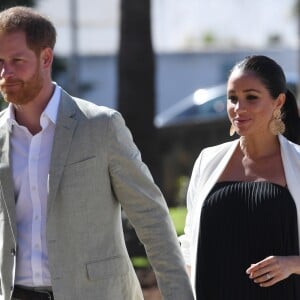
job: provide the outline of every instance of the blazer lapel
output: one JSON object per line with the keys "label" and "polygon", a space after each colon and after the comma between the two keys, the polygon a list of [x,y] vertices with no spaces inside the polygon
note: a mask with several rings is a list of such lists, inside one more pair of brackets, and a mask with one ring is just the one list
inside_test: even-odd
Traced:
{"label": "blazer lapel", "polygon": [[10,167],[9,154],[10,142],[8,125],[5,122],[0,128],[0,176],[0,201],[3,201],[2,205],[6,211],[11,230],[16,243],[16,234],[15,213],[15,201],[14,188],[12,179],[12,175]]}
{"label": "blazer lapel", "polygon": [[297,148],[293,145],[284,137],[280,135],[279,139],[281,146],[281,152],[283,165],[286,178],[287,186],[294,200],[296,206],[298,219],[298,225],[299,245],[299,249],[300,247],[300,190],[299,178],[300,172],[300,149],[297,144]]}
{"label": "blazer lapel", "polygon": [[[197,190],[198,190],[198,196],[196,201],[196,205],[195,209],[193,213],[193,217],[195,224],[193,226],[194,230],[193,231],[191,240],[196,242],[192,244],[192,248],[191,251],[192,255],[191,260],[191,265],[196,265],[197,261],[198,238],[199,234],[200,226],[200,219],[201,211],[203,203],[207,196],[210,191],[219,178],[226,167],[236,148],[239,142],[239,138],[233,141],[223,144],[219,149],[217,153],[215,152],[210,153],[211,149],[207,149],[206,156],[203,160],[205,161],[205,166],[201,175]],[[195,271],[193,267],[191,275],[191,281],[194,285],[196,276]]]}
{"label": "blazer lapel", "polygon": [[69,151],[72,139],[73,133],[77,123],[76,119],[74,118],[76,110],[73,100],[68,94],[62,91],[62,93],[57,119],[52,151],[48,182],[49,186],[48,206],[47,213],[48,217],[56,195],[59,184],[64,168],[65,164]]}

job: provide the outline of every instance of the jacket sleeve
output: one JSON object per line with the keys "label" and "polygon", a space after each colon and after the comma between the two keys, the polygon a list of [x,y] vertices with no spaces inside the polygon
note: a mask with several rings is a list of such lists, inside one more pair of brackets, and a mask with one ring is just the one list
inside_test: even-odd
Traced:
{"label": "jacket sleeve", "polygon": [[177,300],[194,299],[189,279],[186,270],[174,227],[170,217],[167,205],[159,189],[155,184],[151,175],[146,165],[142,162],[140,153],[134,143],[131,134],[127,128],[123,119],[118,112],[112,112],[111,115],[108,133],[109,169],[112,187],[117,199],[121,204],[134,228],[140,240],[144,245],[150,262],[155,272],[159,287],[164,299]]}

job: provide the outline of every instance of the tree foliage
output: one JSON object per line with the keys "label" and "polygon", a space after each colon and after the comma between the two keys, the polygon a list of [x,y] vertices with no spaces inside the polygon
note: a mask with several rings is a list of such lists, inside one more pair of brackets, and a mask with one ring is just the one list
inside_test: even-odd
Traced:
{"label": "tree foliage", "polygon": [[28,6],[33,7],[35,5],[35,1],[37,0],[1,0],[0,3],[0,10],[2,10],[10,7],[22,5],[20,6]]}

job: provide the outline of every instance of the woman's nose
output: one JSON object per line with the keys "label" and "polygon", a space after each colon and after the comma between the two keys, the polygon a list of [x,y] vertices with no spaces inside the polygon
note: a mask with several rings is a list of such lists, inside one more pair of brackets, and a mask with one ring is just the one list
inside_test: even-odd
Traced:
{"label": "woman's nose", "polygon": [[237,101],[235,105],[234,110],[236,112],[242,112],[246,111],[246,109],[244,103],[241,101]]}

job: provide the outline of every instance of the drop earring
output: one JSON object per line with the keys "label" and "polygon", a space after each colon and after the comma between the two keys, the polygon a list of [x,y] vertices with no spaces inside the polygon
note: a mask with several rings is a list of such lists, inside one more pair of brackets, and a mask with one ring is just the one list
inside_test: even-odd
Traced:
{"label": "drop earring", "polygon": [[270,120],[269,128],[272,134],[275,135],[281,134],[285,132],[285,125],[281,118],[282,117],[281,112],[282,111],[278,108],[279,109],[275,109],[273,113],[273,117],[271,121]]}

